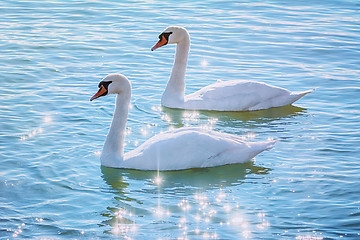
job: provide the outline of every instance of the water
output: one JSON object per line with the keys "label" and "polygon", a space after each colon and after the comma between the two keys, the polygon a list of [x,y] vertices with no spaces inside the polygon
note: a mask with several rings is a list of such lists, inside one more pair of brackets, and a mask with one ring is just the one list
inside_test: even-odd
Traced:
{"label": "water", "polygon": [[[177,1],[18,1],[4,0],[0,6],[0,162],[0,239],[44,238],[57,239],[91,239],[104,238],[139,239],[360,239],[360,168],[359,164],[360,144],[359,118],[360,114],[360,6],[358,1],[345,0],[315,1],[189,1],[181,3]],[[242,136],[250,141],[259,141],[273,138],[279,141],[273,150],[261,154],[251,163],[205,169],[196,169],[160,173],[100,168],[99,156],[111,119],[114,107],[114,97],[106,97],[90,103],[89,99],[97,90],[97,84],[107,73],[120,72],[128,76],[133,85],[132,106],[127,127],[126,151],[133,149],[150,137],[166,129],[187,126],[203,126]],[[187,94],[217,80],[246,79],[262,81],[296,91],[318,88],[292,106],[248,113],[227,113],[184,111],[160,108],[160,99],[169,76],[174,55],[174,46],[166,46],[154,52],[150,51],[160,32],[169,25],[185,26],[190,31],[192,43],[187,74]]]}

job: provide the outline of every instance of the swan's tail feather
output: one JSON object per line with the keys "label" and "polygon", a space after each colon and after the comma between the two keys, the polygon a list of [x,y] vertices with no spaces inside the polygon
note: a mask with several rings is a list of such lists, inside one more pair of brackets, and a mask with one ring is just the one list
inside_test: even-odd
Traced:
{"label": "swan's tail feather", "polygon": [[276,140],[272,140],[272,141],[265,142],[265,149],[263,150],[269,150],[273,148],[277,141]]}
{"label": "swan's tail feather", "polygon": [[294,95],[300,96],[298,97],[300,98],[304,96],[307,95],[307,94],[312,92],[316,90],[314,89],[316,88],[305,91],[293,92],[293,96]]}
{"label": "swan's tail feather", "polygon": [[272,141],[256,142],[250,143],[250,146],[246,160],[243,160],[240,162],[244,162],[249,161],[255,157],[257,155],[264,151],[269,150],[274,147],[274,146],[277,141],[275,140],[270,140]]}
{"label": "swan's tail feather", "polygon": [[315,88],[313,89],[311,89],[306,91],[296,92],[292,92],[291,96],[293,96],[292,103],[296,101],[309,93],[313,92],[314,90],[315,92]]}
{"label": "swan's tail feather", "polygon": [[294,92],[294,94],[299,95],[301,95],[301,97],[306,95],[307,94],[312,92],[316,90],[316,88],[314,88],[306,91],[298,92]]}
{"label": "swan's tail feather", "polygon": [[270,141],[258,142],[254,142],[250,143],[250,152],[251,158],[255,157],[258,154],[264,151],[269,150],[274,147],[274,146],[277,141],[276,140],[272,140]]}
{"label": "swan's tail feather", "polygon": [[255,144],[254,149],[255,151],[259,153],[263,151],[272,149],[277,141],[273,140],[270,141],[253,143]]}

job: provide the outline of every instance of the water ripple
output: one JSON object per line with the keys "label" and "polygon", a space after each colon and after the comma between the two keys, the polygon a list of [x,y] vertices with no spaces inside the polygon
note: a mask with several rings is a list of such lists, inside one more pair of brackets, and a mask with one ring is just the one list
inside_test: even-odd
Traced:
{"label": "water ripple", "polygon": [[[358,129],[360,108],[359,81],[360,41],[358,19],[359,4],[345,0],[322,2],[247,1],[241,2],[212,0],[179,2],[129,1],[116,2],[82,1],[65,2],[43,1],[5,1],[0,7],[2,14],[0,18],[1,51],[0,62],[0,159],[2,168],[0,172],[0,236],[6,238],[100,238],[115,237],[130,239],[315,239],[359,238],[360,215],[358,206],[359,158],[360,154]],[[271,151],[261,154],[252,163],[214,168],[161,173],[99,168],[99,157],[111,120],[114,107],[114,97],[105,98],[90,103],[89,99],[97,90],[98,81],[109,73],[120,72],[128,76],[132,83],[133,90],[127,130],[125,152],[133,149],[150,137],[167,129],[185,126],[198,126],[238,135],[250,141],[277,139],[278,143]],[[245,113],[174,110],[160,107],[160,99],[171,71],[175,49],[171,44],[154,52],[150,51],[161,31],[169,25],[185,26],[190,32],[192,41],[187,72],[187,94],[218,80],[244,79],[262,81],[295,91],[317,88],[315,92],[305,97],[292,106]]]}

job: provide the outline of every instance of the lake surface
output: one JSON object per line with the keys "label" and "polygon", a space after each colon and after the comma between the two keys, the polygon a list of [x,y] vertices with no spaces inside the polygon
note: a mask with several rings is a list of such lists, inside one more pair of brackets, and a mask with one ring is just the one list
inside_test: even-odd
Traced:
{"label": "lake surface", "polygon": [[[38,1],[16,1],[4,0],[0,7],[0,239],[100,239],[104,238],[131,239],[293,239],[301,240],[340,239],[360,239],[360,3],[354,0],[304,1],[169,1]],[[252,162],[222,167],[164,172],[142,171],[101,168],[99,157],[112,117],[114,106],[114,95],[89,103],[90,98],[97,90],[97,84],[106,74],[121,72],[132,81],[133,91],[128,123],[125,151],[133,149],[155,134],[169,129],[185,126],[201,126],[241,136],[250,141],[261,141],[271,138],[279,140],[274,148],[257,156]],[[150,48],[157,42],[159,34],[169,25],[185,26],[190,33],[192,43],[188,62],[186,94],[219,80],[245,79],[264,82],[296,91],[317,89],[291,106],[252,112],[232,112],[225,113],[172,110],[160,107],[160,99],[170,74],[175,50],[175,45],[168,45],[151,53]]]}

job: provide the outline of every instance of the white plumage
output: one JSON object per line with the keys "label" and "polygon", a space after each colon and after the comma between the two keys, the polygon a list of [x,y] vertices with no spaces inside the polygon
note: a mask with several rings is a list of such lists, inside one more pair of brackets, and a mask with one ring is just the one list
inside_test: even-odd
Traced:
{"label": "white plumage", "polygon": [[229,81],[217,82],[201,89],[189,95],[185,96],[184,107],[186,109],[190,109],[197,110],[195,109],[222,111],[248,111],[264,109],[289,105],[308,93],[314,91],[312,90],[301,92],[291,92],[283,88],[275,87],[265,83],[260,82],[231,80],[233,81]]}
{"label": "white plumage", "polygon": [[104,78],[99,85],[99,90],[90,100],[110,94],[117,94],[115,110],[112,123],[107,136],[100,159],[102,165],[115,168],[126,168],[142,170],[178,170],[192,168],[214,167],[228,164],[241,163],[249,161],[258,154],[273,147],[276,141],[258,142],[247,142],[243,140],[238,136],[199,128],[182,128],[165,132],[157,135],[149,139],[137,148],[124,154],[124,148],[123,148],[125,133],[124,135],[128,112],[128,108],[131,96],[131,86],[129,81],[124,75],[118,74],[111,74]]}
{"label": "white plumage", "polygon": [[300,92],[292,92],[286,89],[260,82],[240,80],[224,81],[219,81],[203,88],[191,94],[185,96],[185,76],[188,54],[190,47],[190,37],[188,32],[185,28],[179,27],[168,27],[159,37],[160,39],[156,45],[151,49],[154,50],[167,44],[177,44],[174,64],[171,75],[166,88],[163,94],[161,102],[163,106],[171,108],[198,110],[231,111],[248,111],[264,109],[283,106],[291,104],[305,95],[313,91],[311,90]]}

